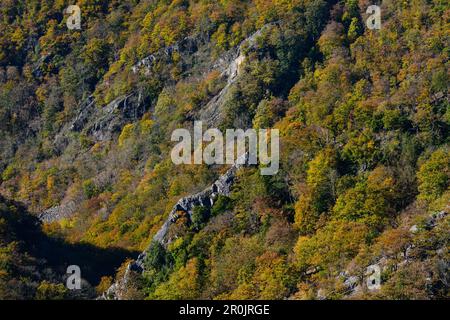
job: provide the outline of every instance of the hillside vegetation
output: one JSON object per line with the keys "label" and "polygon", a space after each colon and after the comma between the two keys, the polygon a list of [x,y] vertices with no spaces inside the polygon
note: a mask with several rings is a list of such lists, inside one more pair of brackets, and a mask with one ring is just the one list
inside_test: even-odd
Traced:
{"label": "hillside vegetation", "polygon": [[[102,292],[112,284],[119,257],[124,264],[117,274],[118,281],[123,276],[126,256],[148,248],[144,271],[128,283],[123,298],[174,299],[448,299],[449,275],[450,146],[449,61],[450,4],[448,0],[375,1],[361,0],[330,1],[316,0],[152,0],[78,0],[82,13],[82,30],[67,30],[64,9],[71,3],[63,0],[6,1],[0,3],[0,195],[23,206],[24,217],[9,214],[8,204],[0,206],[0,298],[35,298],[47,291],[66,298],[60,269],[55,277],[45,277],[24,267],[41,263],[30,259],[37,254],[26,241],[17,248],[17,239],[4,229],[16,224],[18,232],[28,228],[20,222],[53,210],[59,215],[43,224],[41,237],[73,247],[88,246],[93,254],[83,255],[60,247],[61,261],[54,261],[52,269],[65,268],[67,263],[81,265],[91,286]],[[195,207],[193,216],[185,215],[169,230],[175,240],[166,246],[151,242],[179,198],[201,191],[227,170],[226,166],[189,165],[175,166],[170,159],[172,130],[193,127],[193,121],[202,119],[212,128],[275,128],[280,130],[280,172],[273,176],[261,176],[258,167],[240,169],[230,195],[219,198],[210,211]],[[373,4],[381,5],[382,30],[368,30],[366,9]],[[381,289],[368,290],[366,268],[375,265],[381,268]],[[33,289],[15,290],[13,280]],[[235,75],[228,70],[239,61]]]}

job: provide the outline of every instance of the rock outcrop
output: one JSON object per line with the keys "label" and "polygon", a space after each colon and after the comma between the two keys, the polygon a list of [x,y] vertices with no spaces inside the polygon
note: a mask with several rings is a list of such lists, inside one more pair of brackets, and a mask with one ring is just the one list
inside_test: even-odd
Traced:
{"label": "rock outcrop", "polygon": [[170,212],[169,217],[155,236],[153,240],[160,243],[165,246],[166,246],[175,239],[168,238],[168,228],[180,218],[180,212],[186,213],[191,217],[194,208],[199,206],[208,208],[212,207],[219,194],[227,196],[229,195],[231,186],[233,182],[236,166],[235,166],[216,181],[207,189],[197,194],[180,199]]}
{"label": "rock outcrop", "polygon": [[216,126],[220,123],[223,112],[222,107],[226,99],[228,93],[231,87],[236,81],[240,73],[242,64],[245,60],[244,47],[248,50],[254,49],[256,45],[256,41],[267,28],[276,25],[276,23],[271,23],[264,26],[245,40],[237,47],[230,50],[215,62],[213,69],[219,70],[223,71],[221,75],[227,79],[227,82],[224,88],[205,105],[201,110],[200,119],[210,127]]}
{"label": "rock outcrop", "polygon": [[[226,86],[202,108],[198,117],[209,126],[217,126],[220,122],[223,109],[222,107],[230,88],[239,76],[241,66],[245,59],[244,48],[251,49],[255,47],[256,41],[265,29],[276,24],[275,22],[264,26],[245,40],[237,47],[230,50],[223,55],[208,69],[221,71],[222,77],[226,78]],[[174,240],[169,235],[170,226],[174,224],[180,217],[181,212],[191,216],[194,207],[198,206],[209,207],[213,205],[216,198],[220,195],[229,195],[234,179],[236,171],[241,167],[238,163],[247,163],[247,154],[240,156],[245,157],[245,161],[238,161],[222,176],[217,180],[208,188],[197,194],[180,199],[170,213],[167,219],[153,238],[152,242],[159,242],[165,247]],[[195,38],[187,38],[173,46],[162,49],[138,62],[131,70],[135,73],[142,72],[146,75],[150,75],[152,65],[159,59],[170,58],[173,52],[194,54],[199,48],[200,43]],[[146,255],[146,250],[138,256],[135,262],[129,263],[123,277],[112,285],[99,299],[122,299],[132,272],[142,273],[144,269],[144,263]]]}
{"label": "rock outcrop", "polygon": [[43,212],[38,215],[38,219],[44,223],[50,223],[62,220],[63,219],[68,218],[72,216],[72,214],[76,212],[77,206],[75,202],[73,201],[68,202],[68,203],[53,207]]}
{"label": "rock outcrop", "polygon": [[69,142],[71,138],[69,134],[75,132],[85,134],[95,141],[105,141],[110,140],[121,131],[124,125],[135,121],[141,118],[144,113],[148,111],[147,105],[142,97],[141,93],[137,91],[130,94],[119,97],[114,100],[105,106],[98,106],[93,96],[89,97],[78,106],[78,112],[72,121],[65,125],[56,136],[54,142],[55,147],[58,151],[62,152]]}
{"label": "rock outcrop", "polygon": [[[236,172],[242,167],[247,165],[248,161],[248,153],[240,156],[236,163],[226,173],[221,176],[209,187],[201,192],[181,199],[175,204],[168,217],[160,229],[153,238],[151,242],[159,242],[165,247],[174,240],[168,236],[169,229],[180,217],[181,212],[185,213],[191,216],[193,212],[194,207],[201,206],[211,208],[218,196],[222,195],[226,196],[230,195],[231,189],[235,180]],[[132,272],[142,273],[144,270],[144,262],[148,251],[143,251],[138,257],[136,261],[129,263],[122,278],[114,283],[99,299],[114,299],[121,300],[127,288]]]}
{"label": "rock outcrop", "polygon": [[200,46],[205,43],[201,38],[197,37],[189,36],[191,37],[186,37],[172,45],[165,47],[150,55],[144,58],[137,63],[132,67],[132,72],[136,74],[140,72],[147,76],[151,74],[152,66],[156,63],[166,60],[171,60],[174,53],[179,54],[184,64],[189,64],[187,60],[188,60],[190,56],[197,52]]}
{"label": "rock outcrop", "polygon": [[[229,90],[239,77],[242,64],[245,60],[244,51],[255,49],[257,40],[266,29],[277,24],[277,21],[264,26],[245,40],[238,46],[225,53],[207,69],[211,70],[219,70],[222,77],[226,79],[226,86],[201,109],[197,117],[209,126],[218,126],[221,120],[223,105]],[[167,219],[151,241],[160,243],[166,247],[174,240],[169,234],[169,229],[180,217],[182,213],[192,216],[194,207],[201,206],[211,208],[219,195],[229,196],[236,172],[242,165],[236,164],[208,188],[197,194],[180,199],[171,211]],[[151,74],[152,66],[162,59],[170,59],[174,52],[178,53],[185,64],[187,56],[197,55],[203,42],[196,38],[188,37],[174,45],[164,48],[140,61],[132,67],[132,72],[147,75]],[[106,299],[121,299],[132,272],[143,273],[146,250],[138,256],[136,261],[129,264],[122,279],[113,284],[101,298]],[[89,128],[95,129],[87,132],[100,140],[104,137],[104,128],[101,122]],[[247,163],[247,155],[242,155],[246,161],[236,161],[236,163]],[[106,133],[111,131],[111,127],[107,127]],[[118,104],[121,100],[112,103]]]}
{"label": "rock outcrop", "polygon": [[[389,271],[390,268],[399,268],[413,261],[418,257],[415,257],[414,251],[417,247],[412,243],[410,243],[403,252],[399,253],[398,259],[392,260],[392,257],[384,255],[380,256],[373,264],[367,267],[367,270],[372,270],[378,268],[383,272]],[[367,290],[367,277],[362,277],[357,275],[353,275],[347,270],[340,273],[339,277],[342,279],[346,291],[345,296],[349,298],[355,297],[364,290]],[[416,234],[422,229],[431,230],[437,227],[447,217],[450,206],[447,206],[447,211],[442,211],[434,213],[427,217],[424,222],[424,225],[420,227],[414,224],[408,231],[412,234]],[[446,260],[442,254],[447,248],[436,248],[436,252],[440,257],[440,263],[446,274],[450,266],[448,260]],[[423,259],[427,258],[422,256]]]}

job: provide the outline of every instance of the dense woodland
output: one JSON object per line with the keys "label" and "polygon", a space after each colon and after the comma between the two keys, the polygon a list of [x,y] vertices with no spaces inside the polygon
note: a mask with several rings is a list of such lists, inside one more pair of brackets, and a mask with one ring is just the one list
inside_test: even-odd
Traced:
{"label": "dense woodland", "polygon": [[[82,30],[67,30],[65,10],[70,1],[59,0],[0,1],[0,261],[0,299],[87,298],[101,293],[123,274],[128,258],[149,247],[144,273],[130,282],[126,297],[132,299],[449,299],[449,272],[450,149],[449,58],[450,5],[448,0],[375,1],[363,0],[219,0],[76,0],[82,11]],[[228,169],[224,166],[175,166],[170,159],[170,135],[175,128],[188,128],[203,114],[205,105],[225,88],[226,94],[220,107],[221,119],[218,128],[276,128],[280,130],[281,153],[280,172],[274,176],[261,176],[258,167],[240,169],[230,197],[221,197],[208,213],[200,208],[179,221],[172,231],[178,238],[166,247],[150,242],[179,198],[202,190]],[[90,98],[98,111],[121,97],[138,93],[145,111],[112,131],[109,139],[99,139],[88,130],[66,130]],[[243,46],[244,59],[238,77],[230,86],[215,63],[259,30],[259,34],[252,46]],[[382,264],[382,287],[372,292],[364,287],[350,295],[346,281],[351,274],[363,279],[367,266]],[[65,288],[63,277],[67,263],[82,265],[87,290],[76,296]],[[77,204],[73,214],[53,223],[39,223],[35,217],[48,209],[69,202]],[[382,30],[368,30],[366,8],[378,3],[382,10]],[[197,53],[168,50],[186,39],[196,40]],[[145,70],[132,70],[143,58],[167,52]],[[47,256],[49,246],[58,248],[58,259]]]}

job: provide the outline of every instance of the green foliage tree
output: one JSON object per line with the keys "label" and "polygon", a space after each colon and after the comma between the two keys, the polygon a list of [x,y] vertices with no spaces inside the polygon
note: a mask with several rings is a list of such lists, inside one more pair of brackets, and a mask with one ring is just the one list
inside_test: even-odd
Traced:
{"label": "green foliage tree", "polygon": [[208,219],[210,214],[210,209],[206,207],[202,206],[195,206],[193,210],[191,218],[192,225],[194,229],[198,230],[202,228],[204,226]]}
{"label": "green foliage tree", "polygon": [[444,192],[448,190],[450,178],[450,154],[447,148],[442,148],[432,153],[429,159],[422,164],[417,174],[419,184],[418,188],[420,193],[418,198],[428,201],[432,201],[441,196]]}

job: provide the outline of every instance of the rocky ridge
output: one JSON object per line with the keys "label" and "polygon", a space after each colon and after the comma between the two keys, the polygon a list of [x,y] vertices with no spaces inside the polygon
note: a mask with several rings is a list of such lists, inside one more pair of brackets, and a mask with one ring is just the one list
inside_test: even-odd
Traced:
{"label": "rocky ridge", "polygon": [[[378,267],[381,272],[387,272],[391,269],[397,269],[413,262],[421,256],[417,254],[415,245],[412,240],[402,252],[398,253],[396,257],[389,256],[385,254],[380,256],[372,265],[368,266],[366,270],[376,270]],[[345,270],[338,275],[342,280],[346,291],[345,296],[348,298],[356,297],[364,291],[370,290],[368,288],[368,284],[370,272],[363,275],[356,275],[349,270]],[[422,230],[427,230],[429,231],[435,228],[440,224],[444,222],[450,211],[450,206],[447,206],[446,210],[434,213],[428,216],[425,220],[423,226],[414,225],[409,228],[409,233],[413,236]],[[445,257],[444,252],[449,249],[445,247],[435,249],[438,256],[443,275],[447,274],[450,267],[450,262]],[[318,291],[317,298],[320,299],[327,299],[327,296]],[[431,273],[427,279],[428,283],[431,279]],[[421,259],[426,259],[428,256],[422,256]],[[375,288],[371,290],[379,290]]]}
{"label": "rocky ridge", "polygon": [[[165,247],[175,239],[169,237],[168,233],[170,226],[177,222],[183,212],[191,217],[194,207],[202,206],[203,207],[211,208],[219,195],[230,196],[231,189],[235,180],[236,172],[247,164],[248,160],[248,153],[240,156],[236,162],[226,173],[221,176],[210,186],[201,192],[181,199],[175,204],[165,222],[153,238],[151,243],[158,242]],[[129,263],[122,278],[114,283],[99,299],[114,300],[119,300],[123,299],[123,295],[126,291],[129,280],[133,272],[142,273],[144,270],[144,262],[147,254],[147,250],[139,255],[136,261]]]}
{"label": "rocky ridge", "polygon": [[226,78],[227,82],[224,88],[205,105],[201,110],[200,119],[201,120],[211,127],[220,124],[222,114],[222,107],[226,99],[228,93],[231,87],[236,81],[240,75],[241,67],[245,59],[244,49],[250,50],[255,49],[256,41],[261,34],[270,27],[276,25],[276,22],[265,25],[246,39],[238,46],[230,50],[217,61],[212,69],[217,69],[222,70],[222,77]]}

